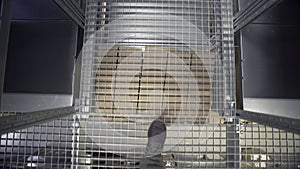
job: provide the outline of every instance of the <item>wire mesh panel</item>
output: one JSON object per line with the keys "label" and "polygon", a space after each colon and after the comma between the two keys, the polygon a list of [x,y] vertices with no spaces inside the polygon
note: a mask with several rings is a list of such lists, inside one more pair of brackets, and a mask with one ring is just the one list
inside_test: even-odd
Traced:
{"label": "wire mesh panel", "polygon": [[[0,154],[0,168],[6,169],[7,168],[49,168],[71,168],[72,146],[72,131],[73,117],[68,117],[61,119],[27,128],[27,129],[18,130],[14,132],[1,135]],[[7,115],[7,113],[3,113],[1,114]]]}
{"label": "wire mesh panel", "polygon": [[[79,168],[139,168],[139,163],[144,154],[147,141],[147,131],[150,124],[154,119],[159,119],[165,122],[167,126],[167,136],[163,156],[166,166],[173,168],[209,168],[226,167],[228,153],[226,135],[231,132],[224,123],[223,116],[234,118],[232,106],[235,101],[233,46],[232,30],[231,1],[227,0],[115,0],[108,1],[98,0],[88,0],[86,6],[85,45],[83,49],[79,111],[77,115],[78,127],[75,134],[73,160],[73,165]],[[233,141],[239,138],[232,137]]]}
{"label": "wire mesh panel", "polygon": [[[109,1],[97,0],[87,0],[86,11],[85,44],[83,49],[80,94],[77,114],[71,117],[64,118],[25,129],[1,135],[0,154],[0,168],[140,168],[140,162],[144,155],[147,139],[147,133],[150,123],[157,118],[164,121],[167,127],[167,136],[162,155],[166,168],[300,168],[300,136],[296,134],[239,119],[235,116],[235,73],[233,51],[231,0],[113,0]],[[18,113],[1,113],[1,116],[15,115]]]}
{"label": "wire mesh panel", "polygon": [[281,168],[286,169],[295,168],[300,168],[300,135],[289,132],[282,130],[251,122],[244,120],[243,131],[240,136],[241,140],[241,168]]}

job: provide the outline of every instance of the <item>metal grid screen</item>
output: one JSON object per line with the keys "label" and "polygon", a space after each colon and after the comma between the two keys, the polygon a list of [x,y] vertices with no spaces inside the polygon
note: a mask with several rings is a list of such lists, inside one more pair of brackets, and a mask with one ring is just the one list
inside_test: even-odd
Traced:
{"label": "metal grid screen", "polygon": [[241,168],[273,168],[292,169],[300,168],[300,135],[289,132],[279,129],[247,121],[242,120],[241,127],[241,132],[240,136],[241,142]]}
{"label": "metal grid screen", "polygon": [[[72,143],[73,129],[72,125],[74,121],[72,116],[34,126],[28,128],[5,134],[1,134],[0,155],[0,168],[6,169],[29,168],[45,168],[49,169],[56,168],[71,168],[72,150]],[[13,115],[17,113],[0,113],[1,116]]]}
{"label": "metal grid screen", "polygon": [[[79,167],[108,168],[139,168],[139,161],[143,156],[147,141],[147,131],[150,124],[154,119],[161,119],[167,124],[167,136],[163,156],[166,166],[174,168],[226,167],[226,162],[235,163],[240,159],[235,158],[236,146],[226,146],[228,141],[236,142],[235,131],[229,130],[224,123],[223,116],[234,118],[232,106],[235,101],[233,41],[232,18],[232,5],[230,0],[114,0],[107,1],[94,0],[88,0],[86,7],[85,43],[83,53],[79,111],[77,115],[78,127],[75,140],[74,165]],[[232,151],[230,155],[234,157],[226,161],[228,149]],[[234,133],[230,139],[225,138],[228,132]]]}
{"label": "metal grid screen", "polygon": [[[300,135],[239,119],[234,114],[235,100],[233,42],[231,9],[232,5],[230,0],[135,0],[105,1],[87,0],[86,12],[85,45],[83,49],[80,96],[77,115],[60,119],[13,132],[1,135],[0,154],[0,168],[139,168],[139,163],[143,155],[147,140],[146,134],[150,123],[155,119],[164,120],[167,126],[167,139],[162,156],[167,168],[300,168]],[[1,113],[1,116],[15,115],[17,113]]]}

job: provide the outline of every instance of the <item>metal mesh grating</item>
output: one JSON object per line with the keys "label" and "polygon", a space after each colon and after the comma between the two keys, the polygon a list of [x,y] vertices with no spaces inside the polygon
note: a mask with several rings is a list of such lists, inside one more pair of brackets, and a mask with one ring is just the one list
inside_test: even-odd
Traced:
{"label": "metal mesh grating", "polygon": [[[73,117],[64,118],[25,129],[1,135],[0,156],[0,168],[139,168],[139,162],[143,155],[147,140],[146,133],[151,121],[159,118],[167,123],[168,136],[162,156],[168,168],[300,168],[300,136],[296,134],[259,124],[239,119],[234,115],[235,91],[231,6],[231,0],[190,0],[186,1],[174,0],[132,0],[110,1],[88,0],[86,10],[85,46],[83,50],[83,62],[82,66],[80,96],[78,113]],[[18,114],[17,113],[1,113],[0,117]]]}
{"label": "metal mesh grating", "polygon": [[242,130],[243,131],[240,136],[241,140],[241,168],[282,168],[286,169],[293,168],[300,168],[300,135],[289,132],[275,128],[270,127],[255,123],[247,121],[243,121]]}
{"label": "metal mesh grating", "polygon": [[[162,119],[167,124],[167,137],[163,156],[167,166],[173,168],[226,167],[227,151],[236,149],[236,147],[228,147],[226,134],[230,132],[231,140],[237,141],[234,132],[224,124],[224,116],[234,118],[234,112],[231,106],[235,97],[232,22],[231,1],[227,0],[181,0],[141,0],[104,1],[87,0],[86,12],[85,45],[83,51],[83,57],[81,77],[81,84],[80,107],[77,115],[78,127],[75,141],[74,164],[80,168],[88,167],[97,168],[139,168],[139,161],[143,156],[147,141],[146,133],[151,122],[155,119]],[[234,158],[229,161],[236,164],[238,159]]]}
{"label": "metal mesh grating", "polygon": [[[166,122],[168,130],[168,136],[163,155],[164,163],[169,168],[299,168],[300,162],[300,136],[296,134],[239,119],[234,115],[235,91],[231,6],[231,0],[190,0],[186,1],[174,0],[136,0],[104,1],[88,0],[86,10],[85,46],[83,50],[83,58],[79,107],[78,113],[73,117],[68,117],[10,133],[1,135],[0,154],[0,168],[139,168],[139,162],[143,155],[147,140],[146,133],[151,121],[158,118]],[[17,113],[1,113],[0,117],[18,114]]]}
{"label": "metal mesh grating", "polygon": [[69,117],[34,126],[26,129],[20,130],[14,132],[1,135],[0,158],[0,168],[67,168],[71,168],[71,164],[72,138],[72,130],[73,118]]}

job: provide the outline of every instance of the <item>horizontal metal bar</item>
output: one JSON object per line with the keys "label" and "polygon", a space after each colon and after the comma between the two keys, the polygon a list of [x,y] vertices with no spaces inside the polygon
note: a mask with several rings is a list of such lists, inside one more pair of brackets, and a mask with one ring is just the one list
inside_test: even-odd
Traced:
{"label": "horizontal metal bar", "polygon": [[250,5],[243,10],[240,11],[235,15],[233,24],[235,33],[239,31],[265,12],[272,7],[279,3],[282,0],[263,0],[257,1],[259,0],[254,0]]}
{"label": "horizontal metal bar", "polygon": [[72,20],[79,26],[84,29],[85,21],[85,16],[83,10],[71,0],[53,0]]}
{"label": "horizontal metal bar", "polygon": [[32,112],[28,112],[14,115],[10,116],[1,117],[0,120],[0,134],[4,134],[5,133],[10,132],[32,126],[40,123],[49,121],[53,120],[70,115],[75,114],[75,112],[76,112],[74,107],[62,107],[64,108],[60,108],[45,110]]}
{"label": "horizontal metal bar", "polygon": [[266,114],[261,113],[253,112],[242,110],[237,110],[237,115],[241,117],[240,118],[254,122],[268,126],[285,130],[291,132],[295,133],[300,134],[300,119],[295,119],[284,117],[277,116]]}

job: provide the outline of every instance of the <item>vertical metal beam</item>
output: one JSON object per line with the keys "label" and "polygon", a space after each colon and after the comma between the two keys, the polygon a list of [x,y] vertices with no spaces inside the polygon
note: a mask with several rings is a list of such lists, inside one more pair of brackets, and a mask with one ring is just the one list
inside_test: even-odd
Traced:
{"label": "vertical metal beam", "polygon": [[236,169],[240,168],[240,129],[239,120],[238,118],[234,118],[232,122],[227,124],[226,127],[226,154],[227,154],[226,158],[227,164],[227,168]]}
{"label": "vertical metal beam", "polygon": [[83,46],[84,41],[83,38],[84,34],[84,30],[79,26],[77,26],[76,37],[76,41],[75,46],[76,44],[75,56],[74,60],[73,77],[72,91],[73,95],[73,105],[75,105],[76,99],[80,98],[79,97],[80,84],[81,68],[82,58],[81,53]]}
{"label": "vertical metal beam", "polygon": [[236,14],[239,10],[239,0],[233,0],[233,15],[237,15]]}
{"label": "vertical metal beam", "polygon": [[11,20],[11,9],[12,5],[11,0],[2,0],[1,11],[1,15],[0,34],[0,111],[2,107],[2,98],[4,86],[5,73],[7,56],[8,46],[10,30]]}
{"label": "vertical metal beam", "polygon": [[80,103],[75,101],[78,99],[79,99],[80,89],[81,72],[82,56],[81,52],[80,51],[75,59],[74,64],[73,82],[73,92],[72,90],[73,94],[73,105],[78,106],[76,105]]}
{"label": "vertical metal beam", "polygon": [[235,34],[234,38],[235,48],[235,59],[236,77],[236,108],[239,109],[243,109],[243,76],[242,65],[243,61],[242,56],[242,33],[240,32],[236,34]]}
{"label": "vertical metal beam", "polygon": [[[86,0],[80,0],[79,5],[80,3],[80,8],[84,11],[85,11],[86,7]],[[86,12],[84,12],[84,13],[85,13]]]}

